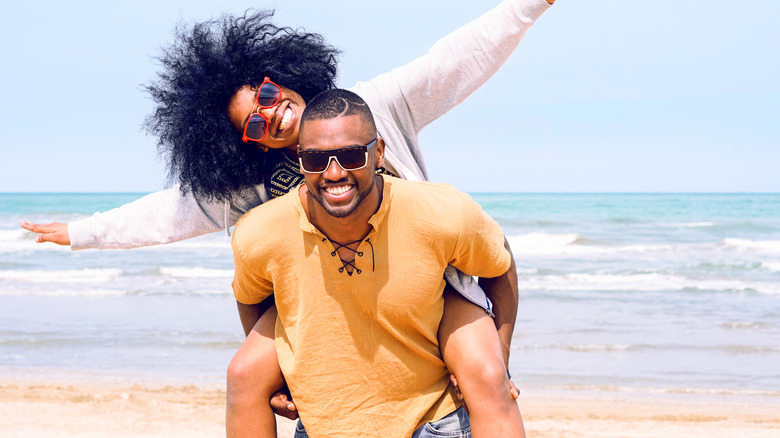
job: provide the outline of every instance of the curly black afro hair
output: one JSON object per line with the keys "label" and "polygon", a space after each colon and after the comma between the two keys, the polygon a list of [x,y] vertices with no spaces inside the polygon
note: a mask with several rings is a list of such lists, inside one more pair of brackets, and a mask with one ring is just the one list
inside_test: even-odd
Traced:
{"label": "curly black afro hair", "polygon": [[337,49],[326,44],[321,35],[287,27],[278,27],[271,22],[273,11],[262,10],[257,12],[248,11],[241,17],[228,16],[176,29],[175,42],[158,59],[163,67],[157,79],[145,88],[157,104],[156,110],[145,121],[146,131],[158,137],[158,150],[167,160],[170,181],[178,180],[182,192],[192,191],[197,197],[221,201],[231,199],[241,191],[263,181],[264,152],[254,145],[242,142],[241,135],[229,121],[227,109],[230,99],[243,85],[258,86],[267,75],[276,83],[299,93],[306,103],[318,93],[335,87]]}

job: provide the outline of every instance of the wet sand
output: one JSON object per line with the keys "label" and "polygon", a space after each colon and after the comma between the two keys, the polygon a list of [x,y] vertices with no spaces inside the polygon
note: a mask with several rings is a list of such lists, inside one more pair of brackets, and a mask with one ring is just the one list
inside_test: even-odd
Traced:
{"label": "wet sand", "polygon": [[[44,384],[16,381],[0,381],[0,436],[19,437],[223,437],[225,390],[201,388],[194,386],[173,386],[90,384]],[[749,398],[724,395],[648,395],[601,391],[571,391],[562,393],[540,390],[526,390],[519,400],[529,437],[683,437],[690,436],[776,438],[780,429],[780,401],[773,397],[757,397]],[[294,423],[283,419],[279,423],[279,437],[292,437]]]}

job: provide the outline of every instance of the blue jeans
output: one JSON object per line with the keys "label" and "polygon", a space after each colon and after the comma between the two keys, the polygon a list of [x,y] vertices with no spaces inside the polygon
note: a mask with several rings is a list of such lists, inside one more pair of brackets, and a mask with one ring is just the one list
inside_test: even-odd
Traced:
{"label": "blue jeans", "polygon": [[[425,423],[413,433],[412,438],[435,438],[439,437],[456,438],[471,438],[470,424],[468,415],[462,407],[435,422]],[[294,438],[308,438],[307,432],[299,419],[296,428]]]}

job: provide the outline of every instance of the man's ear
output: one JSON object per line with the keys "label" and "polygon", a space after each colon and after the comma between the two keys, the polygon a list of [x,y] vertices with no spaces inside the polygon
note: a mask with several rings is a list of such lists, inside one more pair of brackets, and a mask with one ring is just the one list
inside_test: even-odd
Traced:
{"label": "man's ear", "polygon": [[377,169],[384,166],[384,157],[385,145],[384,140],[380,137],[377,141],[375,147],[375,168]]}

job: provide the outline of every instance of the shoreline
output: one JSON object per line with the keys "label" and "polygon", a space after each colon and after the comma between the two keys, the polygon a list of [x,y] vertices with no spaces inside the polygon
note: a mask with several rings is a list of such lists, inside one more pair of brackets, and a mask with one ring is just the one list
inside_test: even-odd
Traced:
{"label": "shoreline", "polygon": [[528,390],[518,401],[524,420],[528,436],[569,438],[574,437],[674,437],[705,436],[709,438],[744,437],[775,437],[780,426],[780,396],[756,396],[694,393],[695,394],[637,392],[633,391],[555,390],[537,388]]}
{"label": "shoreline", "polygon": [[[221,437],[225,435],[224,424],[225,391],[212,386],[148,384],[64,382],[42,383],[33,379],[19,380],[0,380],[0,424],[4,425],[3,434],[20,438],[44,436],[63,437],[100,437],[110,435],[116,437]],[[756,437],[775,437],[780,426],[780,397],[770,396],[749,397],[728,395],[628,393],[617,391],[571,390],[553,390],[542,388],[524,389],[519,401],[528,437],[655,437],[659,436]],[[279,419],[279,438],[292,437],[295,422]]]}

